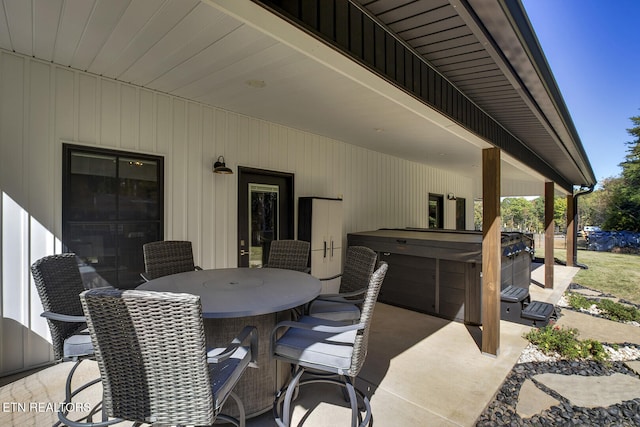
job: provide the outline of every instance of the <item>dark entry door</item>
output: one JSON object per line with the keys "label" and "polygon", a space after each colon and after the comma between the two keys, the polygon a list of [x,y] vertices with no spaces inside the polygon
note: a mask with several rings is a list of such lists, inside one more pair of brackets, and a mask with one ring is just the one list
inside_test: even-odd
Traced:
{"label": "dark entry door", "polygon": [[466,230],[466,199],[457,197],[456,200],[456,230]]}
{"label": "dark entry door", "polygon": [[239,167],[238,204],[238,267],[260,267],[267,262],[271,241],[281,239],[294,239],[294,202],[293,193],[294,174],[250,168]]}

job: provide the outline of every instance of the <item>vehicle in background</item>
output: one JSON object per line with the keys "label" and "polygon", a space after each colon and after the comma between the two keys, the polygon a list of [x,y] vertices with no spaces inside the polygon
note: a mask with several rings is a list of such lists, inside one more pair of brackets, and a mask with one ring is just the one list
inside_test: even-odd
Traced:
{"label": "vehicle in background", "polygon": [[596,226],[584,226],[583,230],[585,234],[589,234],[593,232],[598,232],[602,231],[600,227]]}

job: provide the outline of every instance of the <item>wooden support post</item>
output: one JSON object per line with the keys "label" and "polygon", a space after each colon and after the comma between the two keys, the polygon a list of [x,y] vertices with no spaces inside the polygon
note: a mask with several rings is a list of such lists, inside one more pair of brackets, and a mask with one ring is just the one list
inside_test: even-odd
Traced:
{"label": "wooden support post", "polygon": [[574,198],[573,194],[569,194],[571,195],[567,195],[566,201],[567,205],[567,219],[566,242],[566,265],[571,267],[574,266],[574,256],[576,252],[576,244],[577,240],[576,231],[576,226],[577,212],[574,211]]}
{"label": "wooden support post", "polygon": [[545,252],[544,256],[545,260],[545,288],[554,288],[554,190],[554,182],[545,182]]}
{"label": "wooden support post", "polygon": [[498,356],[500,343],[500,303],[501,269],[501,229],[500,206],[500,182],[501,178],[500,157],[500,149],[496,148],[483,149],[483,231],[482,254],[482,338],[481,349],[484,354]]}

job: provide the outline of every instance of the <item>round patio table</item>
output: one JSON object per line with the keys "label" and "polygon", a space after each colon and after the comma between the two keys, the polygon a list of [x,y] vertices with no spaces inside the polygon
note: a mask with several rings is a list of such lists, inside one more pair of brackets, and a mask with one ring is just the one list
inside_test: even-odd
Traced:
{"label": "round patio table", "polygon": [[[273,401],[275,394],[284,383],[288,371],[270,358],[270,341],[271,331],[277,322],[290,319],[290,309],[301,306],[312,300],[320,294],[321,285],[319,280],[308,274],[291,270],[268,268],[228,268],[185,272],[158,278],[138,286],[138,289],[155,291],[188,293],[201,296],[201,301],[208,348],[226,346],[247,324],[258,328],[259,342],[258,369],[247,369],[236,386],[235,391],[242,400],[248,417],[256,416],[272,408]],[[234,408],[225,408],[225,412],[238,415]]]}

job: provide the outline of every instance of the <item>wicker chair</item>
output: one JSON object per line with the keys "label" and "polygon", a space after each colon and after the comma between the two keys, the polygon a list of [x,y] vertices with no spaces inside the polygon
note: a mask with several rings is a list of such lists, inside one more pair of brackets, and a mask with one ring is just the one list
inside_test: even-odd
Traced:
{"label": "wicker chair", "polygon": [[185,272],[202,269],[194,264],[192,245],[190,241],[159,241],[144,244],[143,249],[145,268],[145,272],[140,275],[147,281],[160,277]]}
{"label": "wicker chair", "polygon": [[311,272],[308,265],[310,249],[310,243],[306,241],[296,240],[274,240],[271,243],[267,264],[264,265],[265,268],[277,268],[286,269],[304,272]]}
{"label": "wicker chair", "polygon": [[327,294],[321,295],[309,304],[308,311],[309,316],[336,321],[357,322],[360,317],[360,305],[363,301],[362,297],[369,285],[371,276],[375,268],[377,260],[377,253],[367,247],[357,246],[349,246],[347,252],[343,274],[319,280],[331,280],[341,276],[339,294]]}
{"label": "wicker chair", "polygon": [[[211,425],[218,418],[238,426],[244,426],[244,406],[232,390],[244,371],[257,355],[257,330],[246,326],[227,349],[207,353],[200,297],[189,294],[131,290],[93,289],[82,293],[80,297],[95,350],[104,392],[103,404],[110,418],[101,425],[123,421],[168,425]],[[229,395],[237,402],[240,415],[239,420],[219,413]],[[57,414],[63,423],[74,426],[64,411]],[[243,346],[244,341],[250,341],[251,346]]]}
{"label": "wicker chair", "polygon": [[83,390],[99,381],[99,378],[71,391],[71,383],[73,375],[81,362],[87,358],[93,356],[94,351],[87,327],[79,296],[85,290],[76,258],[75,253],[64,253],[44,257],[32,264],[31,270],[35,285],[45,311],[40,315],[46,318],[50,329],[55,360],[61,361],[72,361],[76,362],[68,374],[65,389],[65,399],[70,402],[74,396]]}
{"label": "wicker chair", "polygon": [[[352,409],[351,426],[366,426],[372,419],[371,407],[367,397],[355,387],[355,379],[363,365],[366,357],[370,325],[376,300],[389,265],[383,262],[371,277],[362,306],[362,314],[358,323],[349,325],[308,316],[304,316],[296,322],[287,321],[277,324],[272,333],[271,340],[272,355],[276,359],[287,362],[295,366],[291,381],[277,394],[274,404],[274,415],[279,426],[289,426],[291,421],[291,402],[298,386],[318,382],[338,384],[346,389]],[[358,396],[362,399],[366,414],[362,418],[358,407]],[[307,369],[311,369],[312,376],[303,380],[300,379]],[[335,376],[333,377],[317,376],[317,372]],[[284,334],[277,339],[284,329]]]}

